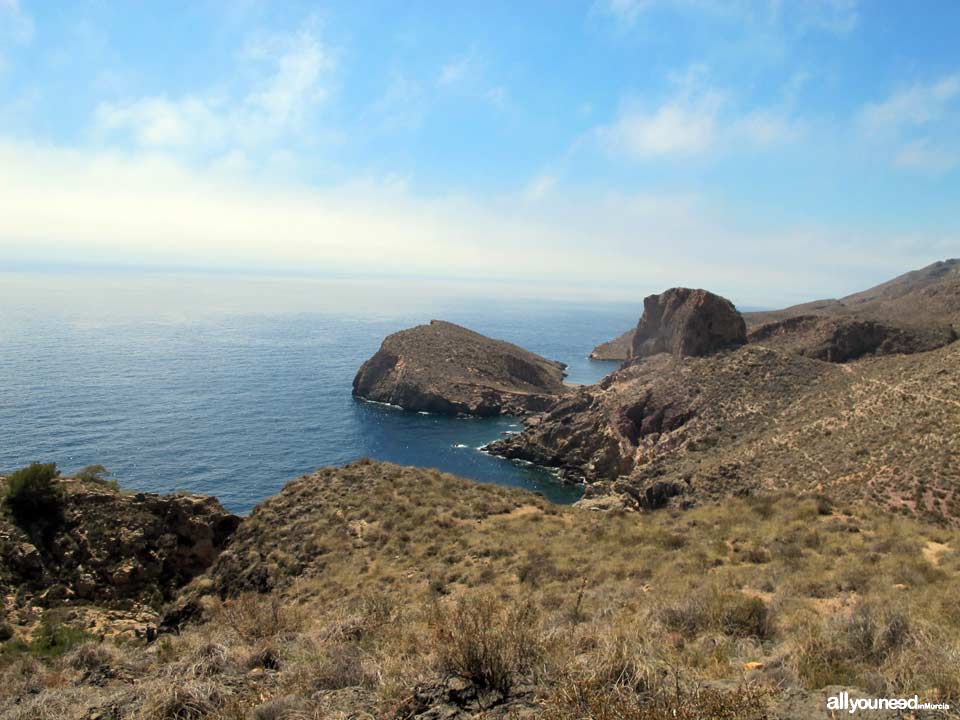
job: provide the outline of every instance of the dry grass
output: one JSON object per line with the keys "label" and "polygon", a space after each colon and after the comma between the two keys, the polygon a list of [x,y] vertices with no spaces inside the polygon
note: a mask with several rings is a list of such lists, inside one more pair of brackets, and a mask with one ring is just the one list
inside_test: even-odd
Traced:
{"label": "dry grass", "polygon": [[[803,693],[837,683],[875,693],[919,695],[928,701],[960,699],[960,532],[894,516],[828,507],[818,498],[784,495],[736,499],[683,512],[600,514],[555,507],[522,493],[464,483],[441,474],[382,465],[358,465],[294,484],[277,502],[263,507],[206,585],[215,588],[243,587],[243,578],[268,575],[275,591],[204,598],[206,622],[149,645],[83,645],[55,659],[8,658],[0,680],[0,718],[46,717],[37,710],[41,697],[62,712],[48,717],[83,718],[90,708],[116,707],[115,718],[312,718],[393,717],[419,689],[458,675],[499,701],[526,702],[528,711],[550,718],[644,719],[710,717],[745,720],[773,713],[786,690]],[[937,542],[936,565],[923,552]]]}

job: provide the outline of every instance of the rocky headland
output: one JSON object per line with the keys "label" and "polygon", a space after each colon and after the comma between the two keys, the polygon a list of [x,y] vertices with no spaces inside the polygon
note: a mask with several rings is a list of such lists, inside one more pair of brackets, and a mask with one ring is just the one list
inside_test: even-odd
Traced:
{"label": "rocky headland", "polygon": [[729,300],[701,289],[674,288],[657,295],[651,295],[644,299],[644,310],[632,337],[628,358],[641,358],[666,352],[680,358],[688,356],[701,356],[719,350],[744,344],[746,340],[746,325],[741,315]]}
{"label": "rocky headland", "polygon": [[[793,352],[836,362],[844,362],[868,354],[882,355],[921,352],[945,345],[956,337],[955,327],[960,327],[960,259],[948,259],[904,274],[870,289],[838,299],[818,300],[778,310],[742,313],[748,329],[746,341],[774,345]],[[626,360],[630,358],[637,327],[612,340],[598,345],[590,354],[591,358],[601,360]]]}
{"label": "rocky headland", "polygon": [[449,322],[434,320],[429,323],[395,333],[385,339],[377,353],[360,367],[353,382],[353,393],[358,398],[395,405],[408,410],[454,415],[459,414],[489,416],[508,414],[518,415],[542,410],[568,390],[563,381],[565,365],[542,357],[510,343],[490,338]]}
{"label": "rocky headland", "polygon": [[[801,305],[803,312],[756,316],[745,345],[690,358],[677,348],[713,349],[709,313],[698,323],[665,323],[662,296],[648,298],[625,365],[596,385],[582,388],[526,422],[524,432],[489,444],[488,452],[557,469],[568,479],[587,483],[585,506],[651,509],[668,504],[684,505],[769,488],[817,489],[848,501],[866,502],[907,514],[960,524],[960,503],[957,430],[960,426],[960,352],[950,320],[960,306],[960,275],[956,261],[947,261],[841,301]],[[728,304],[712,301],[710,306],[731,327]],[[898,319],[898,325],[864,316]]]}

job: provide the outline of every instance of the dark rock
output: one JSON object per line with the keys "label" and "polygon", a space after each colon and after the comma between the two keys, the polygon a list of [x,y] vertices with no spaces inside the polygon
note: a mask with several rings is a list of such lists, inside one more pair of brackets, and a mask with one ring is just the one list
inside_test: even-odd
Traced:
{"label": "dark rock", "polygon": [[640,358],[664,352],[670,353],[677,357],[706,355],[717,350],[746,343],[746,327],[743,318],[730,301],[704,290],[683,288],[674,288],[657,295],[648,296],[644,301],[644,311],[633,336],[630,354],[630,358]]}
{"label": "dark rock", "polygon": [[762,344],[828,362],[845,362],[869,355],[909,354],[929,351],[953,342],[957,336],[951,326],[937,326],[901,328],[877,321],[852,317],[824,317],[813,315],[800,315],[761,325],[752,329],[748,335],[748,342]]}
{"label": "dark rock", "polygon": [[60,520],[43,542],[36,544],[25,532],[5,518],[0,518],[0,587],[44,591],[40,599],[47,605],[55,605],[75,596],[104,606],[131,601],[153,604],[171,599],[179,588],[201,573],[211,564],[241,520],[226,511],[215,498],[183,494],[163,496],[142,493],[128,494],[101,483],[66,478]]}
{"label": "dark rock", "polygon": [[405,409],[443,414],[464,414],[486,416],[542,411],[567,390],[563,382],[565,365],[541,357],[512,344],[492,339],[451,323],[434,320],[430,323],[392,334],[384,340],[378,352],[361,366],[353,382],[353,395],[364,399],[396,405]]}

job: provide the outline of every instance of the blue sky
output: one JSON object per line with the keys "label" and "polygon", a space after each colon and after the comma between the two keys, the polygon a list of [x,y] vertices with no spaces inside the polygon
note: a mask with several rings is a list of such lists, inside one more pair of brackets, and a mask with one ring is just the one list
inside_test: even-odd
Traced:
{"label": "blue sky", "polygon": [[960,3],[835,0],[597,0],[593,2],[156,2],[44,2],[0,0],[0,266],[148,266],[451,278],[535,284],[573,295],[628,297],[678,284],[704,286],[756,305],[849,292],[960,251],[960,48]]}

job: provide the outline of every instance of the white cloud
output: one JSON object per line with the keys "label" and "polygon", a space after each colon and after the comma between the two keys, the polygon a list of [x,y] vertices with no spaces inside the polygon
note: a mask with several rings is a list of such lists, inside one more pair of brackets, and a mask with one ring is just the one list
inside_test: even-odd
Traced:
{"label": "white cloud", "polygon": [[558,183],[559,179],[554,173],[543,173],[532,179],[525,189],[523,194],[526,199],[534,202],[539,201],[548,196]]}
{"label": "white cloud", "polygon": [[619,21],[627,25],[633,25],[641,13],[648,7],[653,4],[650,0],[607,0],[603,7],[611,15]]}
{"label": "white cloud", "polygon": [[268,68],[258,81],[234,93],[217,90],[176,98],[161,96],[143,97],[125,101],[100,103],[95,115],[98,130],[104,133],[125,135],[143,147],[188,149],[213,152],[225,149],[254,146],[277,138],[283,133],[300,126],[309,113],[325,99],[329,91],[327,82],[334,65],[331,55],[313,33],[302,31],[290,36],[272,36],[250,44],[242,58],[256,68]]}
{"label": "white cloud", "polygon": [[799,138],[802,133],[802,128],[800,123],[792,119],[783,112],[767,109],[762,109],[749,112],[734,123],[732,129],[734,138],[744,141],[748,145],[762,148],[794,141]]}
{"label": "white cloud", "polygon": [[893,132],[907,128],[926,125],[940,118],[951,102],[960,95],[960,73],[946,76],[931,84],[919,84],[897,91],[883,101],[866,105],[860,112],[860,122],[867,131],[876,134]]}
{"label": "white cloud", "polygon": [[438,84],[442,86],[449,86],[462,83],[471,73],[476,63],[475,59],[471,54],[451,61],[441,67],[440,73],[438,79]]}
{"label": "white cloud", "polygon": [[20,44],[27,44],[33,39],[34,31],[34,25],[32,17],[25,12],[20,5],[19,0],[0,0],[0,39]]}
{"label": "white cloud", "polygon": [[857,117],[858,125],[868,138],[886,151],[894,167],[904,170],[938,174],[945,173],[960,165],[960,143],[956,137],[960,126],[960,73],[955,73],[926,84],[918,84],[898,90],[882,101],[868,104],[862,108]]}
{"label": "white cloud", "polygon": [[922,172],[937,175],[947,172],[960,165],[960,153],[957,149],[935,143],[928,138],[921,138],[907,143],[896,152],[893,161],[894,165],[902,169]]}
{"label": "white cloud", "polygon": [[615,19],[621,27],[628,28],[634,25],[643,14],[655,8],[665,8],[697,18],[724,19],[751,31],[764,31],[773,28],[781,28],[794,32],[823,31],[838,34],[846,34],[853,30],[859,22],[859,0],[801,0],[786,2],[779,0],[598,0],[597,6],[602,12]]}
{"label": "white cloud", "polygon": [[[533,184],[541,199],[533,203],[519,191],[516,196],[468,199],[454,196],[419,197],[394,179],[355,182],[323,188],[284,184],[256,169],[246,174],[243,154],[226,155],[222,162],[202,170],[154,152],[110,153],[47,147],[0,140],[0,256],[6,262],[150,264],[373,274],[409,274],[505,281],[525,286],[545,282],[570,288],[569,294],[633,298],[677,284],[703,286],[753,304],[823,296],[882,265],[883,272],[927,264],[934,248],[947,248],[959,238],[899,245],[900,239],[875,235],[859,238],[807,228],[784,228],[776,233],[752,231],[697,195],[567,193],[547,175]],[[817,257],[831,256],[831,275],[825,275]]]}
{"label": "white cloud", "polygon": [[719,93],[711,91],[695,98],[681,97],[674,98],[650,112],[636,109],[627,109],[621,112],[612,125],[602,127],[598,131],[602,141],[614,151],[636,158],[670,155],[694,155],[708,150],[713,143],[722,97]]}
{"label": "white cloud", "polygon": [[802,126],[783,109],[776,107],[764,107],[737,112],[729,93],[705,85],[703,80],[706,70],[698,65],[685,72],[671,75],[671,80],[679,90],[657,107],[646,109],[628,103],[610,125],[602,126],[595,131],[602,144],[616,154],[635,159],[693,156],[704,154],[716,147],[729,149],[766,148],[795,140],[801,135]]}

